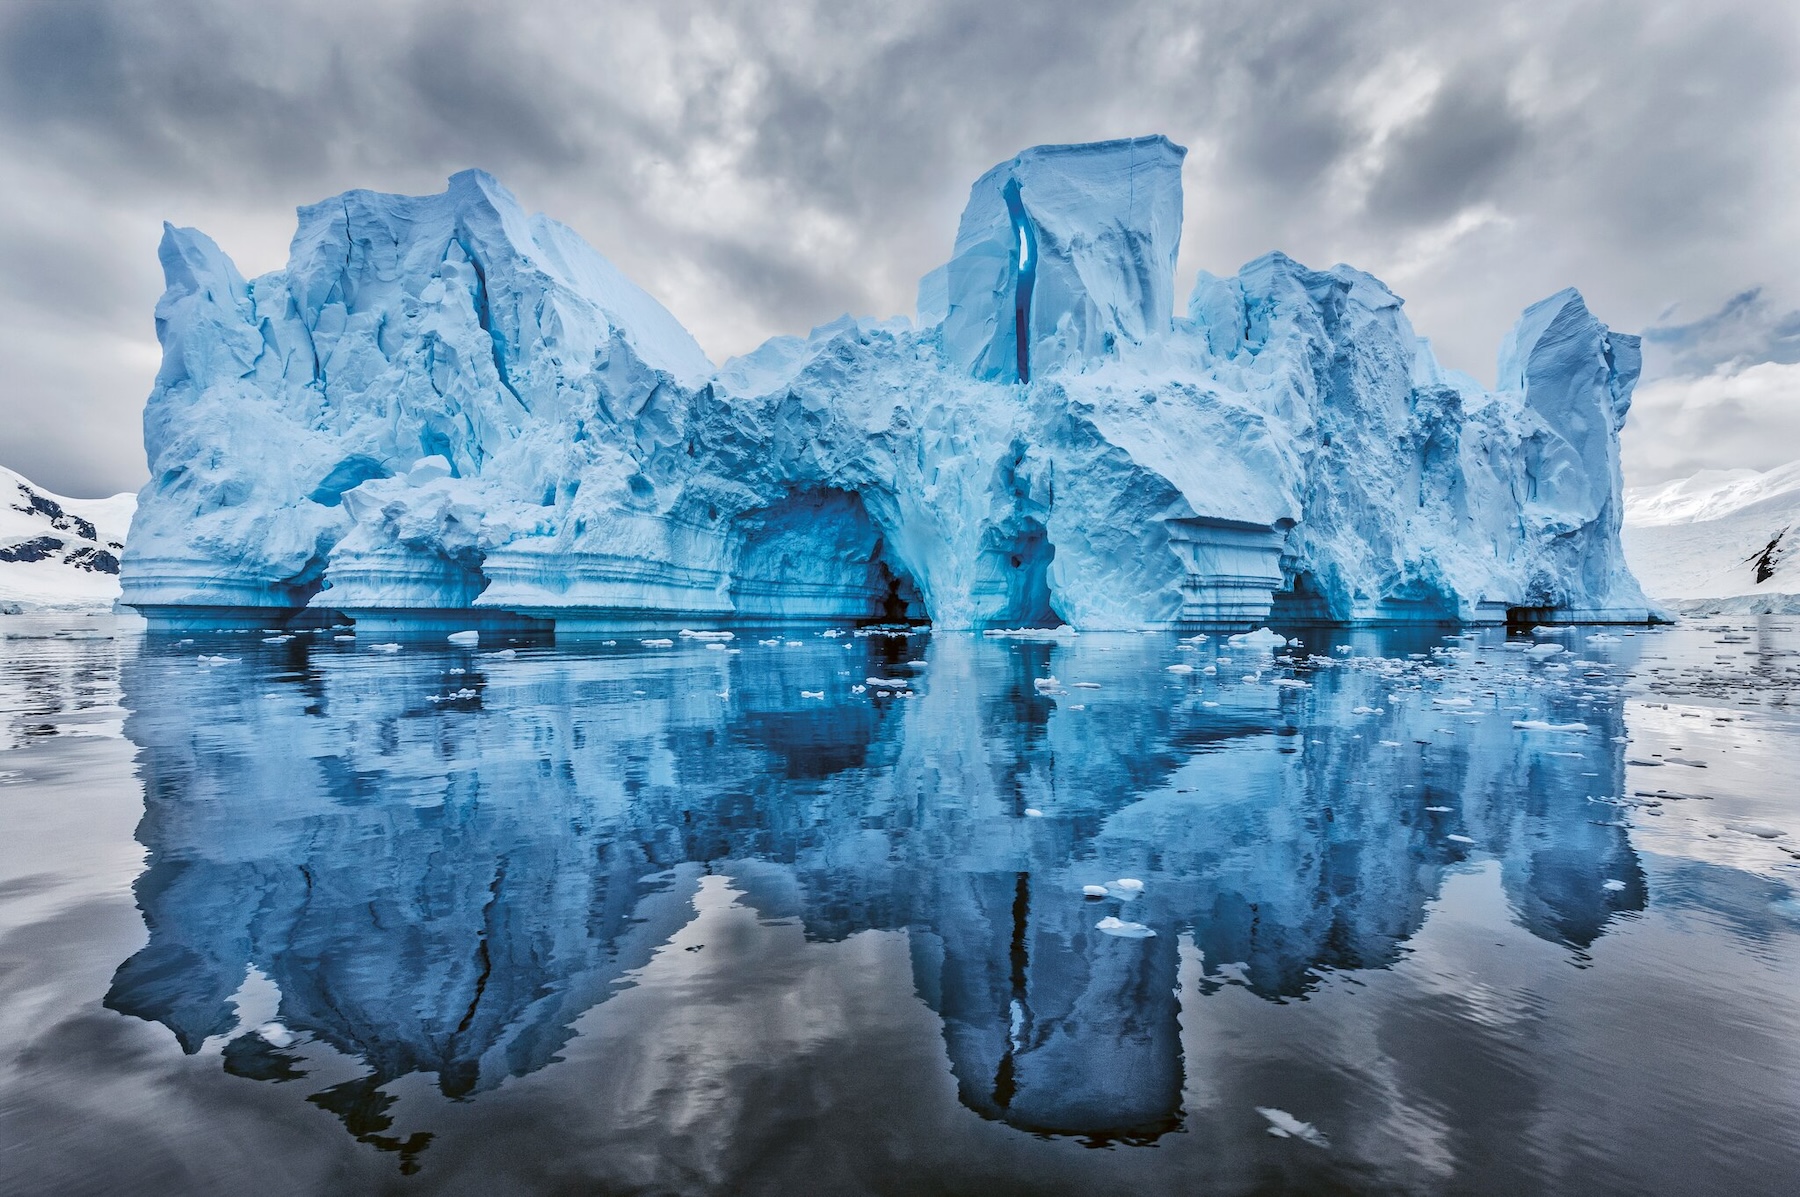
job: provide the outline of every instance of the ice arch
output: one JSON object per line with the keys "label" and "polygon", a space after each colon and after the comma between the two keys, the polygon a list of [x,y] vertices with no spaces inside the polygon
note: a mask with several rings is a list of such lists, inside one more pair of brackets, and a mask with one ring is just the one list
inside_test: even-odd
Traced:
{"label": "ice arch", "polygon": [[738,548],[729,586],[736,617],[747,620],[803,620],[877,622],[923,621],[929,617],[912,573],[894,557],[859,493],[833,488],[808,488],[740,516],[735,525]]}

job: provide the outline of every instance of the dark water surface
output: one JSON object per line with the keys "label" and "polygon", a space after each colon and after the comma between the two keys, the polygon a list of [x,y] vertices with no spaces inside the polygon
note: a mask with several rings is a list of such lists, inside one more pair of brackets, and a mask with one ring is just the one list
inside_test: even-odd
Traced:
{"label": "dark water surface", "polygon": [[1793,1192],[1800,1156],[1800,633],[1780,618],[1637,633],[1576,629],[1535,642],[1494,631],[1314,632],[1282,655],[1156,636],[1083,636],[1058,642],[785,634],[775,642],[459,650],[437,642],[386,653],[329,635],[145,637],[103,619],[7,617],[0,647],[0,1189],[8,1193],[732,1193]]}

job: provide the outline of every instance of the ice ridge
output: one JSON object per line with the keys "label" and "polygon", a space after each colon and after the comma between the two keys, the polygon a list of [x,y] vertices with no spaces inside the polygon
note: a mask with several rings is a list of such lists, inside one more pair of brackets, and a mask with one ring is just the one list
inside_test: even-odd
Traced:
{"label": "ice ridge", "polygon": [[150,471],[123,560],[124,599],[161,623],[281,620],[330,612],[393,628],[535,621],[566,633],[783,621],[932,621],[938,628],[1256,626],[1272,617],[1327,620],[1642,620],[1654,614],[1619,553],[1619,435],[1639,368],[1638,338],[1609,331],[1571,289],[1530,307],[1503,345],[1497,390],[1440,367],[1384,284],[1345,265],[1319,272],[1272,253],[1225,279],[1202,273],[1182,317],[1173,315],[1184,150],[1161,137],[1029,149],[976,180],[948,262],[922,280],[917,321],[843,319],[715,366],[675,318],[566,227],[526,211],[492,176],[465,170],[439,196],[405,197],[358,190],[301,209],[287,268],[248,282],[203,233],[166,226],[160,253],[168,285],[155,313],[164,358],[143,417]]}

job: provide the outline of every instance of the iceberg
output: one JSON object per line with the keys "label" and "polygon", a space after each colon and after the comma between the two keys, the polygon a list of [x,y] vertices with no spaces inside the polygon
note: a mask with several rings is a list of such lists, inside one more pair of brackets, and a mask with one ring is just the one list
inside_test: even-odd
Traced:
{"label": "iceberg", "polygon": [[287,268],[246,282],[210,238],[165,225],[157,329],[164,357],[143,417],[149,470],[122,564],[123,600],[163,626],[230,623],[259,627],[348,617],[375,635],[530,627],[578,636],[783,623],[930,623],[939,629],[1254,629],[1269,621],[1642,621],[1655,616],[1620,553],[1619,436],[1639,369],[1638,338],[1609,331],[1570,289],[1529,308],[1502,347],[1497,390],[1441,367],[1383,283],[1346,265],[1319,272],[1272,253],[1225,279],[1202,272],[1182,316],[1173,302],[1184,149],[1155,136],[1025,151],[975,182],[948,261],[921,282],[917,320],[844,318],[715,366],[673,316],[562,224],[530,214],[490,175],[465,170],[439,196],[405,197],[357,190],[302,209]]}

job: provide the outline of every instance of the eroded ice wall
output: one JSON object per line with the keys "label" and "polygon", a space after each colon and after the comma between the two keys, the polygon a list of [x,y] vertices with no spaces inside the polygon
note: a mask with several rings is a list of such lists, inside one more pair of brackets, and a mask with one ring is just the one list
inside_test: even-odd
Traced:
{"label": "eroded ice wall", "polygon": [[942,628],[1250,626],[1278,613],[1325,620],[1644,618],[1649,612],[1618,551],[1618,434],[1636,376],[1636,339],[1611,332],[1569,291],[1531,308],[1508,341],[1497,391],[1439,367],[1386,286],[1346,265],[1319,272],[1272,253],[1227,279],[1201,274],[1182,318],[1172,316],[1184,150],[1156,137],[1027,150],[977,180],[947,264],[922,283],[919,322],[842,319],[715,367],[670,314],[562,225],[528,214],[488,175],[462,172],[436,197],[354,192],[302,209],[288,269],[246,283],[218,247],[194,230],[167,229],[161,254],[169,286],[156,312],[165,358],[144,417],[151,472],[123,564],[124,600],[162,621],[281,621],[304,611],[345,613],[371,627],[538,620],[568,633],[739,621],[929,619]]}

